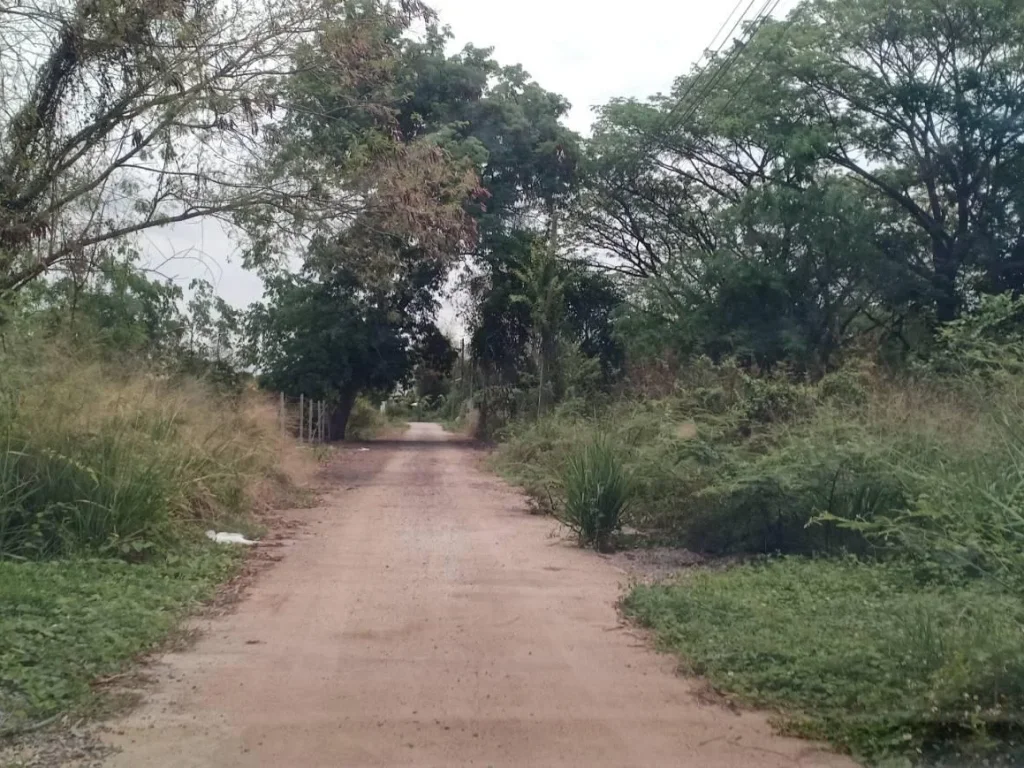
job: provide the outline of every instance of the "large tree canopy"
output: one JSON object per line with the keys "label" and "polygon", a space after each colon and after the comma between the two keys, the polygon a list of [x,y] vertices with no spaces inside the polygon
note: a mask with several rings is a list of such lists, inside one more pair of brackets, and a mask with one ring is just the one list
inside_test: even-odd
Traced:
{"label": "large tree canopy", "polygon": [[794,357],[802,367],[828,368],[842,346],[864,333],[898,334],[910,319],[949,321],[983,291],[1020,290],[1024,229],[1020,214],[1024,139],[1024,6],[1012,0],[962,0],[936,3],[925,0],[805,0],[786,21],[768,21],[703,67],[678,80],[672,94],[644,102],[616,101],[603,108],[585,162],[587,180],[574,215],[574,235],[596,263],[639,280],[642,312],[660,316],[689,350],[737,355],[766,364]]}
{"label": "large tree canopy", "polygon": [[[449,248],[467,235],[461,205],[474,180],[454,170],[437,148],[393,141],[395,70],[402,32],[415,20],[432,17],[416,0],[305,3],[294,0],[262,0],[258,2],[125,2],[110,0],[19,0],[0,9],[0,293],[14,291],[48,270],[85,257],[98,246],[152,228],[200,217],[218,217],[239,225],[251,238],[250,259],[256,262],[294,246],[293,237],[344,229],[369,209],[392,230],[432,247]],[[299,85],[311,66],[309,51],[316,50],[315,70],[344,99],[344,115],[324,113]],[[339,121],[351,127],[344,145],[311,141],[311,121],[319,129]]]}

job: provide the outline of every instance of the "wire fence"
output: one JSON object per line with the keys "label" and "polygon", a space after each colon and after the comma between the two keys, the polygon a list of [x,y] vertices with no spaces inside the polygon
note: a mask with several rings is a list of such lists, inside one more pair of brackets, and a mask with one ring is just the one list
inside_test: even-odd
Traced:
{"label": "wire fence", "polygon": [[330,410],[325,401],[312,399],[301,395],[297,398],[289,397],[282,392],[279,396],[278,418],[281,431],[297,438],[301,442],[322,443],[331,442],[331,429]]}

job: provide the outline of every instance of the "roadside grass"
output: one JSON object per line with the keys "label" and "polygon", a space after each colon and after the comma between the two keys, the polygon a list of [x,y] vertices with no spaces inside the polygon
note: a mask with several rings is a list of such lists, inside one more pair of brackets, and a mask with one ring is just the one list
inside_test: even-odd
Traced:
{"label": "roadside grass", "polygon": [[92,684],[96,679],[120,673],[138,655],[160,642],[195,605],[212,597],[217,584],[232,576],[243,556],[234,549],[196,543],[154,562],[131,564],[115,559],[76,559],[26,563],[0,562],[0,704],[0,735],[7,735],[64,711],[87,709],[97,696]]}
{"label": "roadside grass", "polygon": [[315,467],[312,453],[281,433],[274,404],[255,391],[226,391],[190,378],[155,375],[145,369],[109,371],[90,359],[44,350],[28,359],[0,358],[0,735],[10,735],[59,713],[88,706],[94,699],[90,683],[97,677],[112,675],[164,637],[193,605],[211,596],[216,585],[230,576],[243,555],[209,543],[202,533],[209,528],[257,535],[262,527],[259,513],[295,502]]}
{"label": "roadside grass", "polygon": [[625,603],[628,612],[654,629],[661,643],[681,654],[686,668],[757,705],[781,709],[790,732],[828,740],[872,763],[891,757],[913,763],[972,766],[995,754],[1002,765],[1024,765],[1024,600],[1024,377],[1007,374],[979,376],[919,373],[894,379],[851,367],[811,384],[768,376],[756,378],[729,365],[694,364],[671,391],[651,400],[628,397],[563,403],[539,421],[512,422],[492,460],[496,470],[528,492],[536,510],[562,517],[572,490],[570,466],[593,440],[606,440],[631,483],[622,522],[639,532],[629,541],[683,547],[707,554],[772,556],[767,562],[722,572],[693,574],[674,585],[637,587]]}
{"label": "roadside grass", "polygon": [[717,689],[735,694],[751,704],[778,709],[786,732],[827,740],[869,763],[947,765],[1019,765],[1024,756],[1024,607],[1018,596],[995,590],[976,580],[944,585],[926,580],[909,566],[841,560],[778,558],[716,572],[695,572],[672,584],[636,586],[623,602],[626,613],[654,630],[659,645],[680,655],[684,671],[706,677]]}

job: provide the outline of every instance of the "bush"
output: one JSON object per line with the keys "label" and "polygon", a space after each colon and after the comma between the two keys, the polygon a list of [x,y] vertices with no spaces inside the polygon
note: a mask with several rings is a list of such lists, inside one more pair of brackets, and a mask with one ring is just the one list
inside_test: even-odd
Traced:
{"label": "bush", "polygon": [[387,427],[388,421],[386,416],[365,397],[358,397],[354,403],[346,429],[346,440],[368,440],[374,438]]}
{"label": "bush", "polygon": [[760,424],[766,424],[789,421],[807,413],[811,407],[811,398],[807,388],[778,377],[772,378],[760,378],[744,375],[742,393],[737,409],[742,421]]}
{"label": "bush", "polygon": [[587,443],[576,453],[569,458],[563,480],[564,497],[561,507],[560,520],[576,533],[582,546],[590,545],[604,551],[608,548],[610,535],[619,528],[621,517],[628,504],[631,491],[629,478],[624,470],[613,446],[609,440],[600,438]]}
{"label": "bush", "polygon": [[1015,390],[1004,387],[986,390],[986,404],[973,415],[974,424],[961,426],[944,440],[918,435],[915,441],[903,440],[890,457],[893,472],[905,490],[904,503],[890,505],[878,514],[824,514],[822,518],[866,536],[881,545],[929,563],[949,575],[960,573],[968,577],[983,577],[1015,590],[1024,587],[1024,403]]}
{"label": "bush", "polygon": [[495,460],[500,468],[534,497],[539,507],[549,508],[549,497],[562,495],[565,470],[579,443],[605,434],[619,446],[619,460],[632,479],[632,502],[626,514],[628,524],[646,531],[650,537],[709,552],[870,553],[897,548],[920,559],[930,558],[936,567],[998,571],[1020,550],[1022,508],[1017,489],[1024,473],[1024,398],[1007,381],[981,389],[964,380],[883,380],[863,372],[831,375],[815,386],[786,384],[775,380],[757,384],[728,365],[717,382],[705,366],[689,371],[687,385],[672,397],[643,402],[623,400],[598,407],[572,401],[538,422],[512,424]]}
{"label": "bush", "polygon": [[285,491],[291,480],[285,471],[291,443],[280,435],[274,406],[255,393],[225,398],[197,381],[160,378],[143,374],[110,376],[95,365],[65,360],[61,365],[45,364],[4,377],[0,410],[0,557],[39,559],[83,554],[138,560],[209,527],[244,519],[256,504],[273,503],[274,491]]}

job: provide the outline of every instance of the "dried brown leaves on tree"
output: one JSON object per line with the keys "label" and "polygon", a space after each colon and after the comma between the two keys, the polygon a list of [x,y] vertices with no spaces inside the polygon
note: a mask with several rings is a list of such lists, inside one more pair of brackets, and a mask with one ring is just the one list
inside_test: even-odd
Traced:
{"label": "dried brown leaves on tree", "polygon": [[290,82],[302,71],[301,46],[329,42],[328,68],[317,73],[341,85],[351,95],[348,114],[386,138],[392,130],[390,78],[395,34],[429,11],[417,3],[368,3],[355,10],[349,4],[274,0],[214,2],[200,0],[15,0],[0,5],[0,293],[15,290],[48,270],[82,258],[91,248],[152,228],[203,217],[217,217],[237,224],[263,245],[252,252],[265,256],[310,232],[346,228],[371,207],[386,213],[375,218],[413,240],[455,242],[470,235],[461,212],[461,199],[472,190],[475,181],[427,148],[391,146],[351,151],[342,163],[290,150],[291,138],[280,130],[290,106],[282,103]]}

